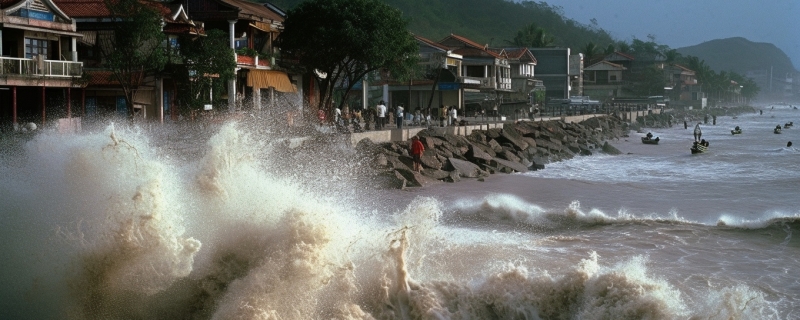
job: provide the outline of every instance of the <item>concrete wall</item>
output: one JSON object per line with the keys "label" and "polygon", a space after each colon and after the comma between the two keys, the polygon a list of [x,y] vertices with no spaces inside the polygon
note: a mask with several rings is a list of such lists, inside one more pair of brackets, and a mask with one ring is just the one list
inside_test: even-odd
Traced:
{"label": "concrete wall", "polygon": [[[350,134],[350,141],[352,146],[356,146],[358,142],[364,139],[369,139],[375,143],[379,143],[397,141],[406,141],[421,131],[427,129],[423,127],[413,127],[415,128],[394,129],[375,131],[369,131]],[[452,134],[466,136],[470,134],[474,130],[487,130],[493,128],[502,128],[504,124],[502,123],[489,123],[487,124],[483,124],[463,126],[433,127],[431,128],[439,133]]]}

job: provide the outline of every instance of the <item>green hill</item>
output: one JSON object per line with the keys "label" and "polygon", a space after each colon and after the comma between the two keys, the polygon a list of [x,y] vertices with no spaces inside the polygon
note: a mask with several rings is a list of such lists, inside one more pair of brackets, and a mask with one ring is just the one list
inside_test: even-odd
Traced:
{"label": "green hill", "polygon": [[[584,47],[588,42],[592,42],[603,48],[615,41],[607,32],[595,26],[585,25],[565,17],[559,8],[552,7],[543,2],[525,1],[520,3],[504,0],[383,0],[388,4],[401,10],[406,18],[410,20],[409,30],[418,35],[437,41],[452,33],[466,37],[476,42],[496,47],[504,47],[516,35],[517,31],[532,23],[545,29],[555,40],[555,46],[568,47],[575,49]],[[273,0],[269,2],[288,11],[303,0]]]}
{"label": "green hill", "polygon": [[695,56],[705,61],[708,66],[717,72],[722,71],[733,71],[745,75],[747,71],[759,69],[764,70],[768,70],[772,67],[774,72],[796,72],[794,67],[789,57],[780,49],[770,43],[765,43],[753,42],[741,37],[712,40],[696,45],[677,49],[678,52],[684,56]]}

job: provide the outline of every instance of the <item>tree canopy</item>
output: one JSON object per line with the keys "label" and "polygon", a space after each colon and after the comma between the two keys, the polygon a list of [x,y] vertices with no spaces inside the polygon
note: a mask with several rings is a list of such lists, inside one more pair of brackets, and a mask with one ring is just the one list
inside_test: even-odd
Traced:
{"label": "tree canopy", "polygon": [[148,75],[162,70],[167,60],[167,53],[162,44],[165,38],[162,28],[163,18],[158,10],[148,2],[133,0],[106,0],[105,4],[114,19],[112,36],[103,38],[100,51],[104,61],[104,66],[111,70],[115,79],[120,83],[124,93],[128,111],[128,116],[132,119],[134,110],[133,97]]}
{"label": "tree canopy", "polygon": [[210,96],[212,92],[222,93],[228,80],[234,77],[236,64],[233,51],[229,46],[227,33],[219,30],[213,29],[208,31],[205,37],[197,37],[185,36],[179,39],[180,54],[182,63],[176,65],[174,75],[180,94],[182,107],[193,109],[200,109],[205,103],[212,103]]}
{"label": "tree canopy", "polygon": [[553,46],[555,42],[554,38],[546,32],[546,30],[538,26],[533,22],[517,32],[510,44],[520,47],[530,47],[541,48]]}
{"label": "tree canopy", "polygon": [[334,89],[338,86],[345,88],[345,96],[337,103],[343,104],[350,89],[369,73],[377,71],[393,71],[398,74],[416,64],[418,46],[413,36],[407,29],[408,22],[403,19],[401,12],[379,0],[309,0],[290,10],[284,23],[284,30],[278,39],[283,55],[296,58],[302,67],[316,76],[320,86],[320,96],[319,107],[323,109],[331,105]]}

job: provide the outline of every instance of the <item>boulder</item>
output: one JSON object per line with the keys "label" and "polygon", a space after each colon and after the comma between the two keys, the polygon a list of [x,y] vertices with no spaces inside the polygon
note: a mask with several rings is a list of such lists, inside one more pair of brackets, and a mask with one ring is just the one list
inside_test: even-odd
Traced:
{"label": "boulder", "polygon": [[606,141],[603,145],[602,150],[604,153],[612,155],[618,155],[623,153],[616,148],[611,145]]}
{"label": "boulder", "polygon": [[479,166],[471,162],[466,161],[453,158],[449,158],[448,160],[451,166],[458,172],[461,177],[474,178],[481,176],[485,174],[480,168]]}
{"label": "boulder", "polygon": [[498,153],[499,157],[509,161],[516,162],[520,162],[521,159],[514,152],[514,151],[508,148],[505,148],[502,152]]}
{"label": "boulder", "polygon": [[448,177],[445,178],[444,181],[449,182],[457,182],[461,180],[460,175],[458,171],[450,171]]}
{"label": "boulder", "polygon": [[412,170],[410,169],[413,165],[413,161],[410,157],[400,156],[397,157],[393,156],[387,156],[386,158],[387,162],[387,166],[392,169]]}
{"label": "boulder", "polygon": [[529,145],[522,139],[522,135],[516,131],[515,126],[508,126],[501,132],[502,138],[514,145],[516,149],[522,150],[526,149]]}
{"label": "boulder", "polygon": [[494,139],[490,139],[487,144],[494,152],[502,152],[502,146]]}
{"label": "boulder", "polygon": [[494,158],[492,162],[494,166],[498,167],[501,172],[511,173],[512,172],[528,172],[528,167],[518,162],[510,161],[498,158]]}
{"label": "boulder", "polygon": [[476,162],[483,161],[484,163],[492,160],[493,156],[484,151],[482,148],[474,144],[470,144],[468,150],[465,155],[468,160],[472,162]]}
{"label": "boulder", "polygon": [[395,174],[401,177],[406,180],[405,186],[422,187],[438,183],[441,181],[424,176],[426,175],[410,170],[397,169],[399,170],[395,170]]}
{"label": "boulder", "polygon": [[450,176],[451,172],[446,171],[442,170],[427,169],[423,169],[421,173],[425,176],[432,179],[437,180],[443,180]]}
{"label": "boulder", "polygon": [[425,150],[421,156],[420,155],[420,160],[423,166],[429,168],[433,169],[437,169],[437,170],[442,168],[442,164],[437,158],[436,152],[431,150]]}

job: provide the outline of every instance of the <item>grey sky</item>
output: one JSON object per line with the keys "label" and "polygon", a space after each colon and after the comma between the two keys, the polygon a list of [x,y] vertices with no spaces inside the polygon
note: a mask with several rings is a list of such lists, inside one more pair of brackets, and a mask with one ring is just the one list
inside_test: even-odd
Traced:
{"label": "grey sky", "polygon": [[673,48],[677,48],[694,45],[710,40],[734,37],[743,37],[751,41],[772,43],[787,54],[797,69],[800,64],[800,1],[796,0],[540,0],[554,6],[561,6],[566,17],[585,24],[591,24],[590,20],[595,17],[599,27],[609,32],[616,39],[631,41],[634,37],[646,41],[648,34],[654,35],[657,43],[665,44]]}

